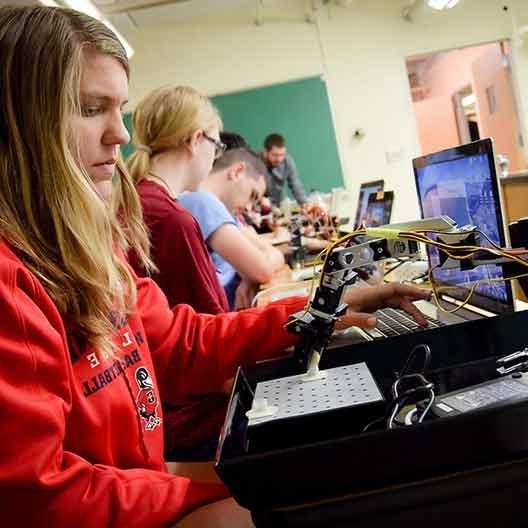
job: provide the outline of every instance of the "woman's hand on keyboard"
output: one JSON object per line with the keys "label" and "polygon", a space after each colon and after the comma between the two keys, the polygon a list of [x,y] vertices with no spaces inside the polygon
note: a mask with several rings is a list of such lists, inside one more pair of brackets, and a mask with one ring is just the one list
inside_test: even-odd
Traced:
{"label": "woman's hand on keyboard", "polygon": [[419,300],[431,300],[431,291],[400,283],[391,283],[373,287],[359,287],[349,288],[344,297],[344,301],[348,304],[347,312],[341,318],[337,328],[343,328],[349,326],[355,326],[367,328],[373,328],[377,322],[374,312],[385,307],[399,308],[407,312],[421,326],[427,326],[427,322],[421,311],[412,303]]}

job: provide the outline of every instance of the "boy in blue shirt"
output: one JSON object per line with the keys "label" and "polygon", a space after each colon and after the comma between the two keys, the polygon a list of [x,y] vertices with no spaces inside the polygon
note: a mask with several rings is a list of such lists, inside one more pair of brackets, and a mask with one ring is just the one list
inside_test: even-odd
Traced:
{"label": "boy in blue shirt", "polygon": [[236,291],[242,280],[246,284],[266,283],[271,279],[273,272],[281,268],[285,262],[281,253],[270,245],[266,247],[258,246],[241,231],[236,215],[244,210],[246,206],[262,194],[265,184],[264,178],[265,168],[260,158],[245,148],[237,148],[228,151],[216,162],[211,173],[202,185],[199,191],[184,193],[179,196],[180,203],[196,218],[213,259],[221,283],[224,287],[231,309],[235,309],[235,301]]}

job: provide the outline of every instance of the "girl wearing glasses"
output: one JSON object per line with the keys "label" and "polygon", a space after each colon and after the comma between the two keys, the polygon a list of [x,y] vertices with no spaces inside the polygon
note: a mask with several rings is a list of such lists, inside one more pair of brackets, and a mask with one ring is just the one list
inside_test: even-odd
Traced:
{"label": "girl wearing glasses", "polygon": [[[152,247],[151,255],[157,269],[151,275],[165,293],[170,305],[189,304],[198,312],[215,314],[227,311],[228,307],[225,295],[195,219],[179,204],[178,197],[183,191],[195,191],[207,176],[212,167],[214,160],[222,154],[224,147],[218,138],[222,123],[217,111],[208,99],[189,87],[167,86],[155,90],[146,96],[135,109],[133,117],[135,152],[129,159],[127,164],[141,200],[145,222],[149,228]],[[136,272],[141,275],[146,274],[138,259],[133,255],[131,261]]]}

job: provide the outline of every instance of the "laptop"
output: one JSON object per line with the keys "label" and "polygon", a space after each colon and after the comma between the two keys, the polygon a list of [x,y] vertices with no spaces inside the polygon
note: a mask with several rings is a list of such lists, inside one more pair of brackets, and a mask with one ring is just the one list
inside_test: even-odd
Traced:
{"label": "laptop", "polygon": [[362,183],[360,187],[358,200],[355,219],[354,224],[354,230],[361,226],[365,218],[370,196],[383,190],[384,186],[384,180],[380,179],[380,180],[371,181]]}
{"label": "laptop", "polygon": [[392,191],[380,191],[375,193],[371,193],[369,197],[364,219],[365,226],[370,227],[376,227],[390,223],[394,194]]}
{"label": "laptop", "polygon": [[[446,215],[450,217],[460,226],[468,224],[476,225],[494,242],[503,247],[508,243],[502,211],[500,191],[491,139],[485,139],[413,159],[413,167],[421,214],[422,218]],[[505,281],[478,285],[469,303],[454,314],[448,314],[438,309],[434,303],[420,301],[417,305],[427,317],[430,328],[513,312],[514,306],[511,282]],[[501,265],[485,265],[468,271],[452,270],[437,270],[433,272],[434,279],[439,286],[457,287],[449,290],[449,295],[442,295],[442,304],[452,308],[466,299],[473,283],[487,277],[497,279],[505,277]],[[356,330],[361,337],[352,341],[380,339],[411,332],[428,331],[417,326],[413,319],[400,310],[386,309],[378,311],[378,328],[369,331]],[[427,247],[429,266],[434,267],[440,260],[436,249]]]}

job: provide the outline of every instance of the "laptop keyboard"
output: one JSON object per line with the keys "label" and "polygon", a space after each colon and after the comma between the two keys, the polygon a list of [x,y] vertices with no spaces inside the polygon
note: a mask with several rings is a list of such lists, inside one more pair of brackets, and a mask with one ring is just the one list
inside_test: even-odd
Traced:
{"label": "laptop keyboard", "polygon": [[[376,312],[378,322],[375,328],[371,329],[363,329],[372,339],[379,339],[416,332],[424,330],[412,317],[402,310],[391,308],[386,308]],[[445,326],[445,323],[423,314],[428,323],[428,328],[436,328]]]}

